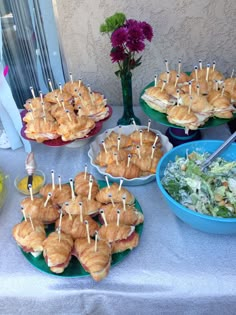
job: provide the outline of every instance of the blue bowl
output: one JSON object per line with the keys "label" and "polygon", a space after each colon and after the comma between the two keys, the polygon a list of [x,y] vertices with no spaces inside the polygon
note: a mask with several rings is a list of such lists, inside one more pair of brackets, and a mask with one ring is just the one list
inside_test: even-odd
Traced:
{"label": "blue bowl", "polygon": [[[201,153],[207,152],[210,153],[214,152],[223,142],[218,140],[200,140],[186,143],[178,146],[173,149],[165,154],[158,163],[156,175],[156,180],[159,187],[169,206],[169,209],[180,219],[184,222],[188,224],[195,229],[205,232],[209,233],[222,234],[236,234],[236,218],[220,218],[198,213],[185,207],[178,202],[173,199],[168,193],[163,186],[161,182],[163,175],[169,161],[175,161],[176,156],[186,156],[186,149],[190,153],[194,151]],[[219,155],[228,161],[232,161],[236,160],[236,143],[233,143]]]}

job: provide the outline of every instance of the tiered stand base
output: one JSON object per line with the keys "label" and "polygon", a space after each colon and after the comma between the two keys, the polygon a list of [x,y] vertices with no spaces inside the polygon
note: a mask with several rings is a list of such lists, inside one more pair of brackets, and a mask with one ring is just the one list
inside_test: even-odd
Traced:
{"label": "tiered stand base", "polygon": [[170,139],[168,140],[174,145],[172,146],[177,146],[184,143],[201,139],[201,132],[198,130],[189,130],[188,134],[186,134],[184,129],[169,127],[166,132],[166,136]]}

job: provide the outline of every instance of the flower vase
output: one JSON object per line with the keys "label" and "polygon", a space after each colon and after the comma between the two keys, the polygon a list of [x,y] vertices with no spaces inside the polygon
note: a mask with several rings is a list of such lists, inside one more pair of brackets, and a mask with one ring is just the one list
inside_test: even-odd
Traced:
{"label": "flower vase", "polygon": [[129,73],[121,74],[121,85],[122,89],[123,105],[123,116],[118,120],[117,125],[128,125],[132,124],[134,120],[137,125],[141,125],[141,123],[140,119],[136,117],[133,111],[133,107],[132,88],[132,72],[127,72]]}

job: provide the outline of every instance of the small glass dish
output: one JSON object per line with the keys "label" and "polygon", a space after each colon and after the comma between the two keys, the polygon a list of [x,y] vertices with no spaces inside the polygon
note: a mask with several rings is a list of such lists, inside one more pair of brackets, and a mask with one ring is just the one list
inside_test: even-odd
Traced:
{"label": "small glass dish", "polygon": [[[15,188],[21,193],[25,195],[30,195],[30,191],[29,191],[27,186],[28,182],[28,175],[25,171],[19,174],[18,174],[14,181]],[[40,170],[36,170],[33,175],[32,188],[32,193],[35,194],[39,193],[39,192],[41,188],[45,183],[46,177],[44,173]]]}

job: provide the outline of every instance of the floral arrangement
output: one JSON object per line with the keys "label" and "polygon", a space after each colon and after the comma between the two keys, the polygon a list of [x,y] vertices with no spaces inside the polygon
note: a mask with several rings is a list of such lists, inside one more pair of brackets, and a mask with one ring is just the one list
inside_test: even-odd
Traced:
{"label": "floral arrangement", "polygon": [[141,60],[142,56],[136,58],[136,54],[144,50],[145,46],[145,40],[151,41],[153,37],[153,32],[152,28],[149,24],[144,21],[139,21],[132,19],[126,19],[126,16],[122,13],[115,13],[115,14],[105,19],[105,23],[100,26],[100,32],[105,33],[109,35],[112,47],[111,49],[110,56],[113,63],[117,62],[119,69],[114,73],[119,77],[128,73],[135,68],[141,65]]}

